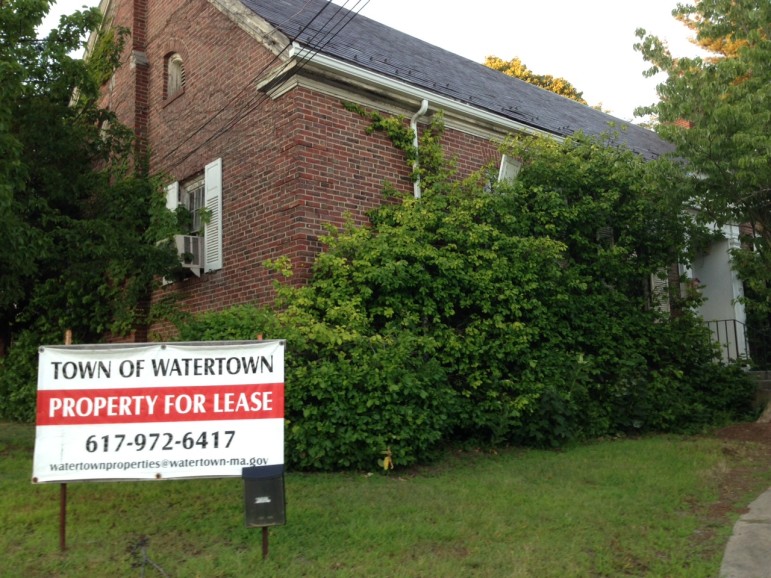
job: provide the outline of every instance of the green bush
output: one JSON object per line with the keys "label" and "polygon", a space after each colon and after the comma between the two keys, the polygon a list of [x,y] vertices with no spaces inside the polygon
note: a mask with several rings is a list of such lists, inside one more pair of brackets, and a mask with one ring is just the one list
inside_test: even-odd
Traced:
{"label": "green bush", "polygon": [[648,396],[648,428],[657,431],[699,431],[709,426],[752,415],[755,390],[756,386],[738,363],[725,365],[716,361],[719,355],[717,347],[711,340],[710,332],[699,319],[689,314],[684,314],[657,328],[659,336],[652,356],[656,363],[652,368]]}
{"label": "green bush", "polygon": [[456,403],[454,393],[448,384],[443,367],[424,352],[426,348],[419,338],[405,331],[397,335],[380,334],[365,336],[354,331],[326,325],[292,313],[278,313],[250,306],[238,306],[223,311],[206,313],[192,318],[180,327],[180,339],[187,341],[249,340],[258,336],[286,339],[286,463],[300,469],[331,470],[350,468],[375,468],[383,452],[390,449],[395,463],[404,466],[430,459],[447,434]]}
{"label": "green bush", "polygon": [[375,468],[384,451],[390,450],[395,464],[405,466],[430,459],[449,431],[455,403],[455,393],[448,385],[444,369],[436,360],[423,358],[416,339],[405,333],[395,337],[362,337],[350,346],[344,355],[332,355],[306,363],[292,364],[287,377],[287,463],[303,469]]}
{"label": "green bush", "polygon": [[47,339],[39,333],[33,330],[25,330],[15,340],[6,357],[0,357],[0,418],[15,421],[30,422],[35,420],[36,407],[38,350],[41,345],[57,342],[54,338]]}
{"label": "green bush", "polygon": [[[485,185],[482,172],[465,182],[437,179],[424,189],[422,199],[404,198],[371,212],[371,226],[329,231],[324,252],[317,257],[310,282],[302,287],[279,286],[276,313],[238,310],[203,317],[222,325],[218,333],[196,325],[193,333],[210,338],[231,338],[235,327],[246,339],[258,332],[287,339],[287,462],[304,469],[371,468],[378,456],[389,447],[397,464],[405,465],[428,459],[444,442],[457,441],[498,445],[512,443],[551,447],[598,436],[650,431],[691,431],[748,414],[753,391],[742,374],[719,364],[703,323],[683,303],[675,318],[658,311],[643,281],[672,262],[687,260],[687,239],[699,239],[700,231],[656,193],[656,175],[664,175],[668,187],[677,186],[670,166],[643,162],[629,152],[579,137],[560,145],[543,139],[512,143],[511,151],[524,161],[517,183]],[[597,233],[612,224],[610,235]]]}

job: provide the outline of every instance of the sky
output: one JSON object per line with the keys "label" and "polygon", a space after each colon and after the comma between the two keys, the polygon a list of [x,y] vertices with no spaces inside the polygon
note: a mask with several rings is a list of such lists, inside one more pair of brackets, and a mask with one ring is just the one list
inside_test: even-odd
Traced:
{"label": "sky", "polygon": [[[548,74],[568,80],[591,106],[602,105],[603,110],[625,120],[634,120],[633,111],[638,106],[651,104],[657,101],[655,86],[664,80],[663,76],[647,79],[642,76],[648,65],[632,47],[636,41],[635,30],[641,28],[667,42],[676,56],[694,55],[698,50],[687,40],[692,33],[670,15],[678,0],[475,0],[464,8],[461,3],[444,0],[333,0],[352,10],[425,41],[480,63],[490,54],[509,61],[517,56],[535,74]],[[59,0],[44,23],[44,29],[54,26],[61,14],[70,13],[84,6],[98,6],[98,0]]]}

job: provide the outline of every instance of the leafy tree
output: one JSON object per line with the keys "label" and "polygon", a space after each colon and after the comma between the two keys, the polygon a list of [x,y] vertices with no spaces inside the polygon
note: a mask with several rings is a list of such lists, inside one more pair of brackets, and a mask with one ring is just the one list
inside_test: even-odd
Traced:
{"label": "leafy tree", "polygon": [[700,218],[721,224],[726,222],[745,223],[752,227],[752,235],[745,240],[755,251],[735,253],[734,265],[747,286],[748,314],[767,323],[771,316],[771,65],[771,4],[766,0],[698,0],[692,4],[678,4],[672,14],[696,33],[695,43],[712,53],[708,57],[680,58],[673,55],[661,40],[641,29],[636,32],[641,41],[635,47],[651,65],[646,74],[666,73],[668,79],[657,88],[660,100],[657,104],[639,109],[638,113],[658,116],[657,132],[677,146],[677,153],[688,162],[693,177],[689,200],[700,208]]}
{"label": "leafy tree", "polygon": [[154,242],[173,226],[171,215],[163,216],[163,198],[156,181],[144,175],[142,159],[132,159],[133,136],[98,104],[99,87],[108,70],[113,70],[121,53],[123,33],[115,34],[100,45],[100,55],[87,63],[71,55],[82,46],[83,37],[101,22],[101,14],[95,9],[63,17],[58,27],[45,38],[36,38],[36,29],[53,2],[46,0],[9,0],[0,5],[0,232],[5,244],[0,256],[0,348],[17,345],[22,349],[0,365],[0,414],[17,418],[26,414],[8,400],[34,398],[34,373],[29,375],[32,364],[20,361],[27,355],[34,355],[34,345],[47,341],[61,342],[65,327],[73,330],[76,340],[98,341],[107,331],[123,333],[140,321],[154,274],[164,271],[173,261],[172,253]]}
{"label": "leafy tree", "polygon": [[[714,62],[721,57],[736,57],[740,48],[747,45],[747,40],[734,33],[733,26],[721,20],[720,13],[725,7],[715,4],[711,6],[705,3],[701,6],[685,5],[680,5],[671,13],[676,19],[693,32],[695,36],[690,40],[696,45],[711,53],[720,55],[715,57],[707,57],[708,61]],[[750,10],[755,9],[749,4],[745,4]]]}
{"label": "leafy tree", "polygon": [[582,98],[582,92],[578,91],[571,83],[560,77],[554,77],[551,75],[540,75],[533,72],[518,58],[514,58],[509,61],[505,61],[498,57],[494,56],[487,56],[483,65],[499,71],[545,89],[584,104],[588,103]]}

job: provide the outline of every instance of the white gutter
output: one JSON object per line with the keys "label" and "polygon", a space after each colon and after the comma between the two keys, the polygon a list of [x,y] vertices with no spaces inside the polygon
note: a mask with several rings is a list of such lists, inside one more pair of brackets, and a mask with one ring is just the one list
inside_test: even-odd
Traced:
{"label": "white gutter", "polygon": [[423,98],[420,108],[412,117],[410,123],[411,130],[413,131],[413,144],[415,159],[413,162],[413,170],[415,177],[414,186],[414,197],[417,199],[421,198],[421,186],[419,170],[419,143],[417,122],[418,118],[424,115],[428,108],[428,100]]}
{"label": "white gutter", "polygon": [[295,42],[289,52],[289,58],[307,61],[307,65],[342,76],[346,76],[371,85],[380,86],[412,100],[416,97],[421,100],[431,100],[433,107],[446,111],[452,112],[461,116],[470,117],[500,127],[505,131],[523,133],[550,137],[561,143],[565,138],[550,133],[473,106],[406,83],[362,68],[308,49]]}

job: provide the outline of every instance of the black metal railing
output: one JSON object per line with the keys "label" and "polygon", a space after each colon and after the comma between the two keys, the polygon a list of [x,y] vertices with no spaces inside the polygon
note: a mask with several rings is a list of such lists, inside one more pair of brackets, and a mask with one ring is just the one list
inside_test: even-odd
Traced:
{"label": "black metal railing", "polygon": [[747,335],[747,328],[744,323],[734,319],[726,320],[711,320],[705,322],[712,334],[713,340],[719,344],[725,362],[749,361],[750,355],[749,341]]}

